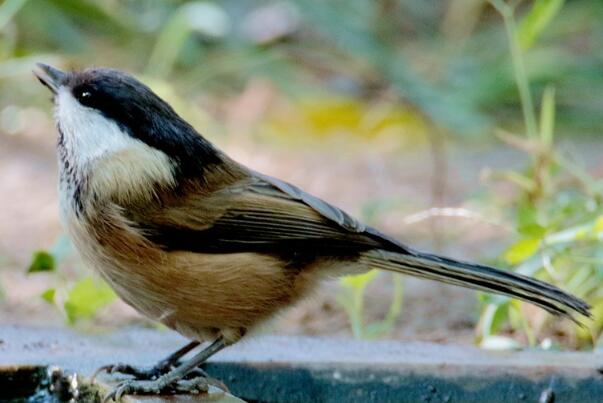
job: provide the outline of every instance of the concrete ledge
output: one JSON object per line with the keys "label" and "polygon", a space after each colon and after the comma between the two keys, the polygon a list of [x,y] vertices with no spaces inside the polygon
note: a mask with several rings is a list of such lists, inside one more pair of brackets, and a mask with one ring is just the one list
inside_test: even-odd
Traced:
{"label": "concrete ledge", "polygon": [[[227,349],[205,366],[211,375],[224,381],[234,395],[246,400],[272,402],[298,402],[313,401],[336,402],[514,402],[518,401],[567,402],[598,402],[603,400],[603,377],[597,370],[603,363],[603,354],[580,352],[492,352],[466,347],[387,341],[364,342],[344,339],[272,336],[259,336]],[[0,327],[0,366],[19,365],[55,365],[88,377],[100,365],[118,361],[148,366],[187,341],[174,333],[148,330],[126,330],[106,335],[87,336],[61,329],[39,329],[15,326]]]}

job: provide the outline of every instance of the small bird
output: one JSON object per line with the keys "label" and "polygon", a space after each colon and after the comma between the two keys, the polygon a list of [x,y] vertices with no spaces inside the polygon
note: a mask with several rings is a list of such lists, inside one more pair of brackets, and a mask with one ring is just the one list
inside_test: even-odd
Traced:
{"label": "small bird", "polygon": [[[209,377],[198,367],[218,351],[241,340],[249,332],[310,293],[323,278],[359,273],[376,268],[509,296],[532,303],[554,314],[574,318],[573,313],[590,316],[587,303],[543,281],[494,268],[418,251],[371,227],[364,225],[340,209],[281,180],[256,172],[238,163],[212,145],[148,87],[130,75],[117,70],[101,68],[67,72],[39,63],[36,77],[52,92],[58,131],[59,190],[61,218],[73,242],[85,262],[96,269],[122,299],[146,317],[160,322],[193,341],[147,370],[124,364],[109,365],[101,369],[133,375],[107,396],[118,401],[122,395],[206,390]],[[185,362],[179,360],[204,342],[211,343]]]}

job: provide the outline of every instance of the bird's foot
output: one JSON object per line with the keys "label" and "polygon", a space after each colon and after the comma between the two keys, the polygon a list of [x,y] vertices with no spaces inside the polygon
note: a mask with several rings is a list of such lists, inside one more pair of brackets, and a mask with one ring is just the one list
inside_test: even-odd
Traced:
{"label": "bird's foot", "polygon": [[180,379],[172,381],[167,377],[163,376],[153,380],[146,380],[130,379],[122,382],[105,397],[104,403],[111,401],[119,402],[124,395],[131,394],[138,395],[161,394],[177,394],[181,393],[196,394],[208,392],[208,381],[204,376],[199,376],[194,378]]}
{"label": "bird's foot", "polygon": [[172,365],[168,362],[162,361],[152,367],[148,368],[138,367],[122,363],[105,365],[96,370],[92,378],[94,380],[98,374],[105,372],[108,374],[116,374],[130,375],[139,380],[153,380],[158,378],[172,369]]}

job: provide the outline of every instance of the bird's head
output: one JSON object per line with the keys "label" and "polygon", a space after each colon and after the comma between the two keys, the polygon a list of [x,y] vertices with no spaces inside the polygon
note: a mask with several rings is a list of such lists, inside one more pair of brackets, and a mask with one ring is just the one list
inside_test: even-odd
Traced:
{"label": "bird's head", "polygon": [[82,171],[105,169],[106,181],[126,183],[124,170],[132,172],[140,171],[152,175],[154,170],[166,173],[169,169],[176,178],[188,175],[198,175],[209,165],[219,163],[220,157],[211,144],[204,139],[165,102],[148,87],[130,75],[117,70],[101,68],[67,72],[39,63],[35,76],[52,92],[55,106],[55,119],[60,134],[59,147],[63,148],[62,158],[66,159],[66,165]]}

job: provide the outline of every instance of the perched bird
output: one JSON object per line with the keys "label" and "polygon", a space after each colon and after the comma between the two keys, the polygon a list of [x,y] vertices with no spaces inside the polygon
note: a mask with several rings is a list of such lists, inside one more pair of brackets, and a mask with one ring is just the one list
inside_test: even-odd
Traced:
{"label": "perched bird", "polygon": [[[207,386],[199,365],[221,349],[238,341],[251,330],[310,293],[324,277],[357,273],[377,268],[514,297],[532,303],[554,314],[572,318],[573,313],[590,316],[588,304],[547,283],[506,271],[418,251],[356,220],[343,211],[283,181],[258,173],[236,162],[217,149],[145,85],[124,72],[103,68],[66,72],[40,63],[36,76],[53,94],[58,135],[59,180],[61,217],[81,257],[101,275],[124,301],[146,316],[190,338],[192,342],[147,371],[121,363],[104,369],[134,375],[109,395],[117,400],[124,394],[200,390]],[[212,343],[182,364],[178,360],[207,340]],[[191,379],[190,373],[201,375]]]}

